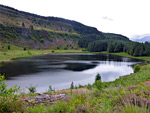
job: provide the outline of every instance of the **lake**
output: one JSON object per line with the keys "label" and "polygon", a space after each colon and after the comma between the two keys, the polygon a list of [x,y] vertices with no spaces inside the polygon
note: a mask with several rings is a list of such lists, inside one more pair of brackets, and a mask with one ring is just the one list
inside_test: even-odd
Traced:
{"label": "lake", "polygon": [[3,63],[1,64],[3,65],[0,69],[0,73],[5,73],[6,78],[6,82],[9,88],[10,86],[16,85],[20,86],[25,92],[27,92],[27,88],[31,86],[36,86],[37,88],[37,92],[43,92],[47,91],[49,86],[52,85],[57,90],[65,89],[70,87],[71,82],[73,81],[75,86],[81,85],[85,85],[89,83],[92,84],[94,83],[96,74],[98,73],[101,75],[102,81],[113,81],[121,76],[127,75],[128,74],[133,73],[133,65],[143,62],[140,60],[112,55],[102,54],[94,54],[72,53],[65,53],[63,54],[50,54],[42,56],[38,56],[27,59],[19,59],[11,62]]}

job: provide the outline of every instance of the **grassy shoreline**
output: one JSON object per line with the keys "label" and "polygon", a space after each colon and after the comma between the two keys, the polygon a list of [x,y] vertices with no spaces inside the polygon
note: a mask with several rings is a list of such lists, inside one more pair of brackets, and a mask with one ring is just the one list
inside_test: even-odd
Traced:
{"label": "grassy shoreline", "polygon": [[[30,106],[24,107],[27,103],[23,103],[23,101],[19,102],[24,105],[20,106],[20,104],[14,104],[19,107],[17,108],[17,112],[19,112],[19,109],[26,113],[61,113],[59,112],[66,113],[79,113],[77,112],[86,113],[95,113],[93,112],[100,113],[111,113],[109,112],[116,113],[149,113],[150,109],[150,101],[149,103],[150,95],[150,65],[144,65],[146,66],[141,66],[141,70],[137,73],[133,73],[132,75],[119,78],[114,81],[110,82],[102,82],[100,86],[99,84],[98,86],[94,84],[92,85],[82,86],[81,88],[73,89],[71,94],[71,89],[62,90],[58,91],[52,91],[45,93],[48,95],[58,95],[63,93],[64,94],[65,93],[67,99],[55,101],[54,103],[47,103],[35,104],[35,100],[33,98],[31,102],[28,103],[28,104],[32,105]],[[23,98],[30,98],[38,94],[26,94],[22,96],[20,96],[21,101],[22,99]]]}
{"label": "grassy shoreline", "polygon": [[117,53],[101,52],[94,52],[82,51],[82,49],[76,50],[49,50],[51,49],[47,50],[30,50],[24,51],[20,49],[15,50],[14,48],[14,50],[0,51],[0,62],[13,61],[11,60],[18,59],[29,58],[33,56],[37,56],[46,54],[55,53],[59,53],[57,54],[62,53],[94,53],[107,54],[121,56],[128,57],[132,58],[139,59],[147,61],[150,61],[150,56],[146,56],[136,57],[132,56],[127,53],[121,52],[123,53]]}
{"label": "grassy shoreline", "polygon": [[132,56],[127,53],[123,52],[116,53],[102,52],[98,52],[104,54],[109,54],[114,55],[127,57],[132,58],[139,59],[147,61],[150,61],[150,56],[144,56],[136,57]]}
{"label": "grassy shoreline", "polygon": [[43,55],[53,53],[52,51],[54,51],[54,53],[82,53],[82,50],[26,50],[28,51],[20,50],[8,50],[6,51],[0,51],[0,62],[4,62],[11,61],[15,59],[19,59],[28,58],[35,56]]}

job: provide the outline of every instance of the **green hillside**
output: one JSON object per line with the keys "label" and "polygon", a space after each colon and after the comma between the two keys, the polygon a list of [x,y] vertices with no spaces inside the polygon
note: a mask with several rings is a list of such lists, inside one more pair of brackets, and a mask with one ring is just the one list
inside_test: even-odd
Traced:
{"label": "green hillside", "polygon": [[119,35],[115,34],[111,35],[98,31],[96,28],[87,26],[75,21],[73,21],[61,18],[53,17],[45,17],[21,11],[19,11],[13,8],[1,5],[0,6],[0,34],[1,46],[7,44],[5,43],[21,47],[25,47],[33,49],[47,49],[51,48],[55,49],[58,48],[65,49],[63,48],[72,49],[82,47],[87,48],[90,41],[91,42],[97,40],[112,39],[123,40],[127,41],[130,40],[126,37]]}
{"label": "green hillside", "polygon": [[125,52],[132,56],[149,56],[150,54],[150,43],[146,42],[147,43],[142,43],[134,42],[130,40],[126,37],[122,35],[118,34],[110,33],[104,33],[100,31],[99,32],[96,28],[84,25],[78,22],[61,18],[53,17],[46,17],[28,13],[27,12],[19,11],[13,8],[1,5],[0,6],[0,49],[6,48],[5,46],[9,44],[10,45],[23,48],[32,49],[61,49],[61,50],[85,48],[85,50],[87,50],[91,52],[96,52],[107,51],[111,53],[118,52]]}

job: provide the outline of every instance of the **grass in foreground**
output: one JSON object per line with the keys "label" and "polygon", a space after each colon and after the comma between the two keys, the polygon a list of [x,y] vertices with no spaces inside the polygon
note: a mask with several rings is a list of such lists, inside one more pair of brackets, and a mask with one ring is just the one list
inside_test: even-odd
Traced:
{"label": "grass in foreground", "polygon": [[[57,101],[52,104],[47,103],[35,105],[36,106],[29,106],[27,107],[25,103],[23,107],[22,104],[16,103],[17,104],[8,104],[9,106],[11,105],[11,109],[14,105],[18,107],[14,107],[19,111],[16,112],[35,113],[86,113],[94,113],[92,112],[101,113],[111,113],[109,112],[116,113],[149,113],[150,111],[150,65],[146,65],[141,67],[140,71],[128,76],[122,77],[112,82],[100,82],[100,85],[95,84],[91,85],[83,86],[85,87],[80,89],[80,88],[73,90],[72,95],[70,89],[66,90],[59,91],[53,92],[49,92],[46,94],[55,94],[66,93],[66,94],[68,98],[67,100],[61,100]],[[29,95],[25,95],[23,96],[27,96]],[[19,97],[22,98],[24,97]]]}
{"label": "grass in foreground", "polygon": [[112,82],[106,82],[101,84],[102,86],[100,90],[99,90],[94,86],[96,85],[84,86],[89,89],[89,91],[85,93],[73,93],[72,97],[70,94],[70,91],[66,92],[70,98],[70,100],[66,101],[62,100],[50,105],[49,104],[45,105],[40,104],[40,105],[32,107],[28,107],[26,112],[29,112],[34,113],[34,112],[38,113],[42,112],[47,113],[60,113],[58,112],[67,113],[79,113],[77,112],[86,113],[94,113],[92,112],[101,113],[111,113],[109,112],[116,113],[149,113],[150,111],[150,101],[149,103],[150,95],[150,82],[149,83],[149,85],[145,85],[144,82],[147,81],[150,81],[150,71],[150,65],[145,65],[147,66],[142,66],[140,71],[129,76],[123,77],[116,80]]}

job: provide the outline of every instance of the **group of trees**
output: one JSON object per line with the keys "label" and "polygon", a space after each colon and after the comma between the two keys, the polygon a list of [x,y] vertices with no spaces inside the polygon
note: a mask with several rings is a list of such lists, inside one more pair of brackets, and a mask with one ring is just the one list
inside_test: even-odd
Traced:
{"label": "group of trees", "polygon": [[128,44],[127,48],[128,50],[127,51],[130,55],[135,56],[149,56],[150,54],[150,43],[147,42],[143,43],[133,42],[131,46],[131,43],[130,45]]}
{"label": "group of trees", "polygon": [[129,55],[136,56],[146,56],[150,55],[150,43],[147,42],[143,43],[134,42],[128,41],[114,40],[116,41],[112,40],[99,40],[97,41],[96,41],[89,43],[87,48],[88,50],[88,51],[92,52],[96,52],[107,51],[111,53],[116,52],[125,52],[129,54]]}
{"label": "group of trees", "polygon": [[[119,34],[107,33],[99,32],[101,31],[95,32],[97,31],[96,29],[94,33],[93,30],[95,29],[89,28],[89,30],[88,28],[89,32],[86,32],[85,35],[83,31],[82,34],[80,37],[81,37],[78,44],[81,48],[88,48],[88,47],[91,42],[95,42],[94,43],[96,42],[97,44],[100,43],[102,44],[103,43],[106,43],[103,41],[110,41],[114,40],[118,41],[129,42],[129,39],[128,38],[124,36]],[[102,41],[102,43],[101,43],[101,41]],[[91,30],[91,33],[90,31]]]}

